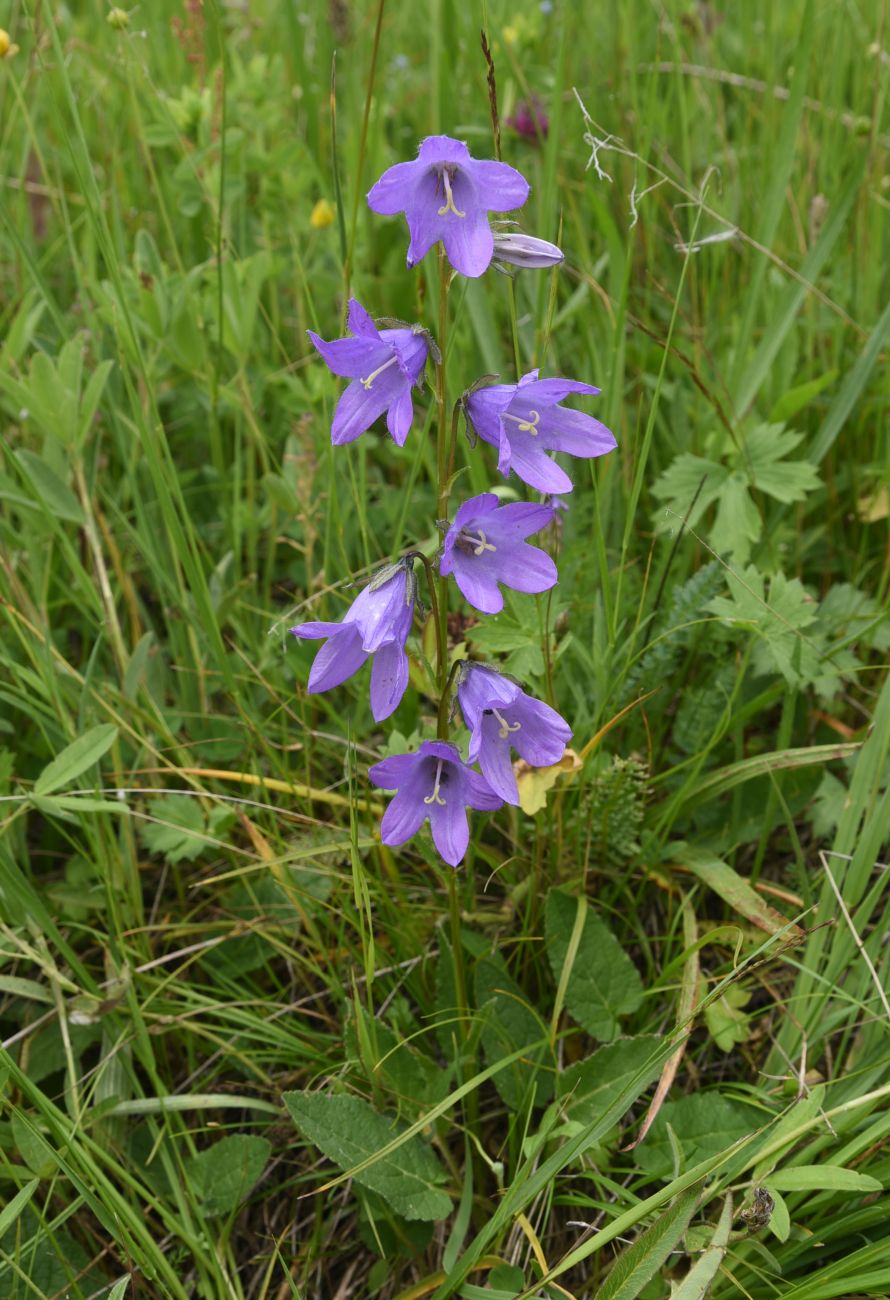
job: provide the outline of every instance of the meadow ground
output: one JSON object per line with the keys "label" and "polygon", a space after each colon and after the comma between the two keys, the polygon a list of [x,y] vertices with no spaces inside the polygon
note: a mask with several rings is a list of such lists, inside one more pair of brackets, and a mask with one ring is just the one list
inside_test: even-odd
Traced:
{"label": "meadow ground", "polygon": [[[890,804],[889,560],[890,32],[886,0],[580,3],[158,0],[132,7],[12,0],[0,9],[0,1057],[0,1296],[276,1300],[558,1297],[808,1299],[890,1295],[890,1025],[886,867]],[[598,385],[603,395],[569,400],[614,430],[618,450],[593,461],[561,459],[576,487],[540,540],[558,561],[559,584],[543,595],[507,593],[503,614],[476,615],[450,586],[444,660],[427,596],[413,623],[410,688],[390,718],[372,719],[367,669],[323,695],[305,689],[317,645],[288,635],[296,622],[341,618],[372,570],[412,549],[435,560],[440,509],[496,486],[504,502],[538,496],[459,426],[452,482],[441,481],[450,402],[485,373],[510,384],[532,368]],[[565,715],[574,734],[560,768],[521,774],[522,806],[473,815],[468,855],[452,872],[423,831],[402,848],[383,846],[369,765],[435,737],[441,673],[464,658],[496,664]],[[503,158],[532,183],[520,227],[565,249],[561,268],[454,279],[444,317],[435,252],[407,271],[405,220],[368,211],[365,192],[431,132],[465,139],[477,159],[496,156],[483,30],[489,47]],[[373,314],[427,324],[446,354],[399,449],[380,425],[349,446],[331,447],[330,428],[341,390],[306,337],[340,338],[350,293]],[[462,745],[467,735],[445,707],[437,723]]]}

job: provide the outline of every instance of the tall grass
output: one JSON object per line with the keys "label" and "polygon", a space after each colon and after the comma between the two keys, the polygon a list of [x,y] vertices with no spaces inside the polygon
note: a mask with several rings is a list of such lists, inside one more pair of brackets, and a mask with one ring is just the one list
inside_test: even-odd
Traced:
{"label": "tall grass", "polygon": [[[276,1297],[884,1296],[890,1288],[886,1195],[890,1084],[886,964],[890,717],[887,532],[890,141],[886,4],[554,5],[225,4],[158,1],[115,20],[98,0],[58,9],[16,0],[1,19],[20,50],[0,61],[0,615],[0,1090],[0,1296]],[[573,725],[577,769],[555,779],[537,815],[507,809],[478,827],[459,887],[456,937],[442,867],[420,838],[396,854],[380,845],[367,764],[434,729],[429,627],[413,646],[414,686],[390,723],[373,724],[362,677],[320,697],[304,692],[311,651],[286,633],[303,616],[338,618],[371,567],[409,547],[437,548],[432,394],[402,451],[370,434],[345,452],[328,442],[337,391],[304,334],[339,335],[347,285],[373,313],[436,323],[435,266],[406,275],[404,224],[369,215],[363,193],[428,132],[446,131],[493,156],[482,26],[495,57],[504,156],[533,183],[522,225],[567,250],[560,273],[456,284],[446,360],[451,388],[534,366],[601,385],[596,412],[618,435],[619,451],[581,470],[557,537],[560,583],[551,597],[517,599],[486,629],[454,625],[454,643],[490,656],[555,700]],[[461,444],[455,494],[486,490],[497,475],[485,448]],[[550,119],[546,139],[524,139],[509,124],[518,101],[535,95]],[[311,222],[319,198],[337,205],[332,225]]]}

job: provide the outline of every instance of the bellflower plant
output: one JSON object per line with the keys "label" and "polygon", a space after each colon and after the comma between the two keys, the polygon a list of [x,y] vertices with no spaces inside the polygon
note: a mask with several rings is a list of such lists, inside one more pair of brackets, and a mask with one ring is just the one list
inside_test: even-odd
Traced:
{"label": "bellflower plant", "polygon": [[385,812],[381,825],[381,837],[384,844],[397,846],[413,837],[428,817],[435,847],[443,859],[451,866],[457,866],[464,856],[469,842],[467,807],[488,812],[501,807],[503,801],[484,778],[463,762],[455,744],[439,741],[423,741],[416,753],[391,756],[369,768],[369,778],[379,787],[398,791]]}
{"label": "bellflower plant", "polygon": [[427,332],[419,327],[378,329],[368,312],[354,298],[349,301],[347,324],[354,337],[325,341],[312,331],[308,331],[311,341],[333,373],[353,380],[340,397],[331,429],[331,439],[334,446],[353,442],[386,412],[388,430],[398,446],[404,445],[413,419],[412,385],[420,386],[421,378],[430,350],[430,340]]}
{"label": "bellflower plant", "polygon": [[[387,719],[400,704],[409,682],[408,642],[417,603],[413,564],[420,558],[426,572],[435,655],[436,739],[422,738],[413,752],[386,757],[368,770],[376,786],[395,792],[379,827],[383,844],[396,847],[411,839],[428,820],[437,853],[453,868],[462,861],[469,845],[468,810],[491,811],[519,801],[511,750],[534,767],[558,763],[573,732],[555,710],[488,664],[451,664],[447,634],[451,576],[465,599],[483,614],[497,614],[503,607],[502,585],[519,593],[541,593],[558,583],[554,558],[526,540],[549,525],[566,503],[553,495],[572,491],[572,480],[551,457],[557,451],[585,459],[602,455],[616,446],[612,433],[592,417],[561,405],[571,394],[596,395],[599,389],[577,380],[541,379],[535,369],[510,384],[475,380],[449,414],[444,360],[426,328],[373,318],[355,298],[348,299],[349,336],[328,341],[309,331],[310,340],[333,373],[351,380],[338,401],[330,434],[334,445],[353,442],[385,413],[392,439],[402,447],[413,425],[413,387],[420,386],[428,358],[436,364],[436,433],[434,489],[445,537],[437,560],[415,550],[380,571],[354,601],[340,622],[305,622],[291,629],[298,638],[323,640],[307,680],[310,693],[330,690],[352,676],[371,657],[370,706],[377,723]],[[408,267],[413,267],[438,244],[438,338],[443,350],[448,326],[449,288],[456,274],[477,278],[492,264],[530,268],[557,268],[564,255],[555,245],[489,220],[489,214],[516,211],[528,198],[529,182],[506,162],[474,159],[465,144],[443,134],[422,140],[416,160],[392,165],[369,190],[369,208],[383,215],[405,214],[409,230]],[[498,448],[498,467],[551,497],[551,505],[513,499],[504,505],[492,491],[465,500],[447,522],[460,410],[483,441]],[[451,739],[454,689],[469,734],[465,759]],[[449,876],[454,961],[461,964],[460,911],[453,874]]]}
{"label": "bellflower plant", "polygon": [[370,697],[373,717],[379,722],[390,716],[398,706],[408,684],[408,661],[404,646],[412,624],[416,590],[412,559],[384,568],[360,593],[340,622],[307,622],[290,629],[294,635],[303,639],[326,639],[326,643],[318,652],[309,675],[308,686],[309,693],[321,693],[338,686],[362,667],[369,657],[373,656]]}
{"label": "bellflower plant", "polygon": [[539,531],[553,520],[553,511],[550,506],[523,502],[516,502],[501,506],[494,493],[484,493],[463,502],[445,536],[440,566],[442,575],[453,574],[461,592],[472,606],[484,613],[498,613],[504,606],[498,583],[524,593],[539,593],[555,585],[558,578],[556,566],[547,552],[526,543],[525,538]]}
{"label": "bellflower plant", "polygon": [[482,665],[466,663],[459,676],[458,699],[464,720],[471,733],[468,754],[469,762],[478,761],[483,775],[494,792],[507,803],[519,804],[519,794],[510,756],[511,746],[532,767],[552,766],[561,759],[572,734],[571,728],[556,710],[524,692],[517,683]]}
{"label": "bellflower plant", "polygon": [[538,369],[526,373],[517,384],[498,384],[475,389],[465,397],[465,411],[472,426],[481,438],[499,449],[498,468],[505,477],[512,471],[527,484],[546,494],[571,492],[573,481],[548,453],[554,451],[582,458],[594,458],[612,451],[617,445],[613,434],[600,422],[591,416],[563,407],[560,403],[571,394],[599,395],[600,389],[586,383],[560,379],[538,379]]}
{"label": "bellflower plant", "polygon": [[388,169],[367,194],[369,207],[382,216],[405,212],[410,234],[407,265],[413,268],[437,242],[441,241],[453,269],[468,277],[478,277],[489,267],[494,251],[494,240],[487,213],[517,210],[526,202],[530,185],[518,171],[503,162],[473,159],[464,143],[445,135],[427,137],[421,144],[416,161],[399,163]]}

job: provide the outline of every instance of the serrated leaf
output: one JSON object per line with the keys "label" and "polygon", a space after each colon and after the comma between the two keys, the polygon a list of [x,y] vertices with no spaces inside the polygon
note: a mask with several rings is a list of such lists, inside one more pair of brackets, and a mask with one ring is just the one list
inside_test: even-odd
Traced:
{"label": "serrated leaf", "polygon": [[729,623],[748,623],[764,640],[755,650],[754,659],[755,672],[762,673],[778,670],[792,686],[806,685],[817,679],[822,671],[819,647],[813,636],[802,631],[813,624],[817,616],[817,605],[796,578],[789,580],[781,572],[771,576],[767,592],[766,578],[753,566],[749,566],[740,573],[729,571],[726,578],[732,598],[716,597],[706,607]]}
{"label": "serrated leaf", "polygon": [[637,1163],[650,1174],[659,1177],[674,1177],[675,1152],[679,1155],[681,1171],[722,1152],[736,1140],[752,1132],[758,1127],[759,1113],[753,1108],[726,1098],[715,1092],[700,1092],[665,1102],[644,1141],[634,1151]]}
{"label": "serrated leaf", "polygon": [[207,1215],[231,1214],[245,1200],[262,1174],[271,1153],[271,1143],[263,1137],[246,1134],[234,1134],[223,1138],[187,1162],[186,1173]]}
{"label": "serrated leaf", "polygon": [[[285,1093],[283,1099],[294,1122],[303,1135],[346,1172],[384,1148],[404,1128],[381,1115],[360,1097],[294,1091]],[[434,1153],[418,1136],[413,1136],[396,1150],[356,1174],[355,1181],[379,1194],[404,1218],[438,1221],[451,1213],[451,1198],[439,1187],[447,1178]]]}
{"label": "serrated leaf", "polygon": [[[580,938],[566,985],[565,1004],[573,1017],[591,1036],[603,1041],[610,1041],[618,1033],[618,1016],[635,1011],[643,999],[643,986],[638,972],[607,925],[588,907]],[[546,941],[549,960],[557,983],[562,976],[576,917],[577,899],[553,888],[548,895],[546,907]]]}
{"label": "serrated leaf", "polygon": [[101,759],[114,743],[119,730],[113,724],[100,724],[79,737],[66,747],[40,774],[34,784],[33,793],[37,796],[47,795],[76,779]]}
{"label": "serrated leaf", "polygon": [[761,516],[751,497],[747,481],[744,475],[737,470],[726,478],[720,493],[712,533],[717,543],[716,548],[721,554],[732,555],[737,563],[745,563],[750,553],[752,544],[760,539],[762,528]]}
{"label": "serrated leaf", "polygon": [[[538,1044],[546,1034],[546,1027],[508,973],[503,962],[494,958],[485,958],[477,963],[474,977],[476,1001],[483,1024],[481,1040],[488,1064],[492,1064],[525,1045]],[[520,1108],[529,1096],[530,1088],[534,1083],[536,1104],[545,1104],[552,1094],[557,1064],[548,1046],[539,1046],[498,1074],[494,1079],[495,1087],[506,1105],[515,1110]]]}
{"label": "serrated leaf", "polygon": [[[642,1035],[637,1037],[621,1038],[600,1047],[588,1057],[561,1071],[557,1080],[557,1092],[570,1121],[583,1126],[593,1126],[605,1113],[617,1094],[624,1090],[641,1071],[645,1071],[638,1080],[638,1096],[658,1077],[661,1067],[658,1050],[663,1040],[654,1035]],[[644,1068],[655,1057],[649,1069]]]}
{"label": "serrated leaf", "polygon": [[174,864],[184,859],[195,860],[204,852],[218,847],[214,842],[232,823],[233,815],[229,810],[214,806],[206,817],[197,799],[187,795],[162,797],[149,802],[148,810],[154,821],[142,823],[139,828],[140,838],[150,851],[164,855],[169,863]]}
{"label": "serrated leaf", "polygon": [[673,529],[679,526],[681,520],[688,518],[688,526],[694,528],[708,507],[718,499],[729,474],[726,467],[713,461],[688,453],[684,453],[677,457],[651,488],[653,496],[667,505],[671,512],[667,518],[657,517],[660,527]]}

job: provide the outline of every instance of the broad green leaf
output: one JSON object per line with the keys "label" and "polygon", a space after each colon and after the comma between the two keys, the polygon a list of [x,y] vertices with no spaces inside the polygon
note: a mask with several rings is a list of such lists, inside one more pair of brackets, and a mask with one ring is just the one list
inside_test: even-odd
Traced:
{"label": "broad green leaf", "polygon": [[245,1200],[263,1172],[271,1154],[271,1142],[257,1135],[234,1134],[223,1138],[191,1159],[186,1166],[187,1176],[207,1215],[231,1214]]}
{"label": "broad green leaf", "polygon": [[807,461],[790,461],[786,458],[799,446],[803,439],[802,433],[788,430],[781,425],[766,423],[752,428],[745,441],[739,463],[746,468],[754,486],[785,504],[806,499],[806,495],[820,486],[820,478],[813,465]]}
{"label": "broad green leaf", "polygon": [[623,1091],[637,1078],[637,1097],[658,1078],[661,1068],[661,1058],[658,1050],[662,1039],[654,1035],[643,1035],[637,1037],[621,1038],[600,1047],[589,1056],[560,1072],[557,1081],[557,1092],[569,1121],[580,1126],[592,1126],[607,1112],[616,1094]]}
{"label": "broad green leaf", "polygon": [[773,1208],[769,1224],[769,1228],[778,1239],[783,1242],[787,1241],[790,1234],[790,1215],[785,1201],[776,1188],[772,1188],[771,1193],[773,1201]]}
{"label": "broad green leaf", "polygon": [[108,1293],[107,1300],[123,1300],[128,1286],[131,1279],[131,1275],[127,1274],[116,1282]]}
{"label": "broad green leaf", "polygon": [[752,547],[760,538],[762,529],[761,516],[751,497],[746,476],[737,470],[727,477],[720,493],[711,536],[718,540],[717,547],[721,553],[733,556],[736,563],[746,563]]}
{"label": "broad green leaf", "polygon": [[[294,1122],[303,1135],[346,1172],[387,1146],[404,1128],[380,1114],[360,1097],[295,1091],[285,1093],[283,1099]],[[451,1197],[439,1187],[447,1178],[430,1146],[415,1135],[393,1151],[354,1175],[356,1181],[380,1195],[405,1219],[441,1220],[451,1212]]]}
{"label": "broad green leaf", "polygon": [[634,1300],[658,1270],[684,1234],[698,1203],[700,1192],[699,1187],[692,1187],[681,1194],[636,1241],[619,1256],[604,1282],[597,1290],[597,1300]]}
{"label": "broad green leaf", "polygon": [[658,1114],[645,1140],[634,1152],[637,1163],[648,1172],[657,1177],[674,1177],[675,1150],[679,1148],[681,1159],[681,1171],[725,1150],[736,1140],[754,1131],[761,1120],[761,1113],[751,1107],[724,1097],[712,1090],[692,1094],[665,1102]]}
{"label": "broad green leaf", "polygon": [[50,515],[82,526],[85,518],[82,506],[73,492],[41,458],[27,449],[20,449],[15,453],[16,459],[22,468],[37,495]]}
{"label": "broad green leaf", "polygon": [[789,580],[781,573],[771,576],[767,591],[767,579],[753,566],[748,566],[742,573],[728,572],[727,580],[732,598],[718,597],[709,602],[708,609],[730,624],[746,624],[762,638],[762,643],[755,648],[754,665],[758,673],[780,672],[789,684],[795,686],[812,682],[820,673],[820,646],[812,635],[804,632],[817,618],[817,604],[796,578]]}
{"label": "broad green leaf", "polygon": [[485,958],[477,964],[475,972],[476,1003],[483,1023],[481,1039],[487,1062],[494,1063],[525,1045],[529,1045],[528,1056],[521,1058],[495,1076],[495,1086],[505,1103],[512,1109],[518,1109],[527,1099],[534,1083],[536,1104],[545,1104],[552,1094],[557,1064],[549,1047],[534,1047],[546,1033],[546,1027],[519,987],[511,978],[502,962],[494,958]]}
{"label": "broad green leaf", "polygon": [[79,737],[66,747],[40,774],[34,784],[33,793],[37,796],[47,795],[76,779],[100,760],[116,741],[118,730],[113,724],[100,724]]}
{"label": "broad green leaf", "polygon": [[[638,972],[611,931],[589,905],[580,939],[566,983],[565,1004],[572,1016],[592,1037],[605,1041],[611,1040],[618,1033],[618,1017],[635,1011],[642,1001],[643,989]],[[554,888],[549,893],[546,906],[546,939],[548,955],[555,979],[558,983],[563,973],[578,906],[577,899]]]}
{"label": "broad green leaf", "polygon": [[687,867],[741,916],[768,933],[788,932],[793,936],[800,936],[802,932],[798,926],[792,925],[789,932],[789,920],[766,902],[747,880],[726,863],[707,851],[684,843],[671,846],[671,854],[681,864]]}
{"label": "broad green leaf", "polygon": [[777,401],[768,415],[769,423],[783,423],[790,420],[816,397],[835,382],[840,372],[836,369],[832,369],[825,372],[817,378],[789,389]]}
{"label": "broad green leaf", "polygon": [[791,1166],[777,1170],[769,1175],[766,1186],[785,1192],[809,1190],[818,1191],[840,1191],[864,1194],[883,1190],[883,1183],[874,1177],[835,1165],[811,1165]]}
{"label": "broad green leaf", "polygon": [[218,847],[217,840],[232,825],[233,815],[230,810],[218,806],[212,807],[206,816],[198,800],[185,793],[181,796],[171,795],[152,800],[147,807],[154,821],[140,823],[139,837],[151,852],[162,854],[171,865],[183,860],[196,860],[202,854]]}

